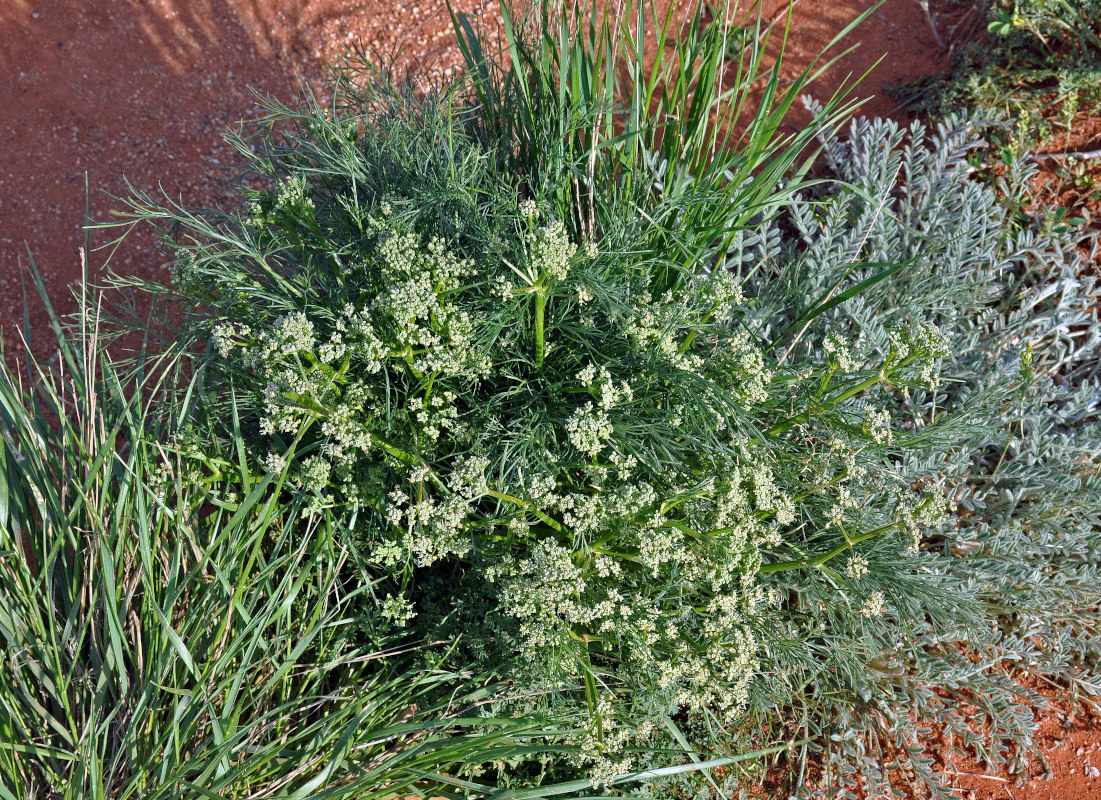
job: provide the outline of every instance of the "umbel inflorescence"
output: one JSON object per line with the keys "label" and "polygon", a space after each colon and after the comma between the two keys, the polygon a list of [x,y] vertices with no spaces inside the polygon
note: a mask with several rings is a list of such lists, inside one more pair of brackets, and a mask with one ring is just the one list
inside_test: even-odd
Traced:
{"label": "umbel inflorescence", "polygon": [[[294,483],[314,497],[310,512],[355,508],[367,517],[372,556],[382,568],[412,574],[446,559],[469,561],[499,588],[500,611],[519,622],[513,644],[554,689],[570,688],[592,656],[612,655],[672,703],[737,712],[753,669],[757,644],[747,619],[759,613],[763,599],[753,583],[762,542],[776,542],[794,518],[793,501],[774,479],[766,450],[736,431],[739,419],[767,397],[771,374],[759,349],[732,323],[742,296],[728,271],[702,271],[679,293],[651,297],[647,262],[571,243],[564,225],[524,199],[493,223],[500,239],[481,252],[427,231],[414,200],[392,192],[361,209],[359,251],[341,275],[339,305],[295,311],[250,324],[223,319],[211,329],[220,364],[255,386],[257,441],[268,442],[267,466],[292,469]],[[317,222],[325,217],[299,192],[294,206],[286,185],[275,197],[260,199],[276,215],[286,208]],[[260,239],[277,235],[276,220],[262,222],[256,213],[243,231]],[[415,614],[416,581],[393,606],[403,619]]]}

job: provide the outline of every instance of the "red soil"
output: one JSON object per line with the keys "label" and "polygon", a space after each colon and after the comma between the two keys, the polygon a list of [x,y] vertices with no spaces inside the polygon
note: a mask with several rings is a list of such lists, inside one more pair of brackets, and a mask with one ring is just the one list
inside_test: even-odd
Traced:
{"label": "red soil", "polygon": [[[1037,750],[1029,755],[1030,770],[1027,775],[989,774],[971,764],[952,765],[947,771],[950,776],[949,785],[956,788],[963,800],[1095,800],[1101,797],[1101,718],[1087,708],[1075,713],[1064,703],[1053,697],[1055,709],[1038,719]],[[1043,694],[1050,696],[1050,691],[1042,690]]]}
{"label": "red soil", "polygon": [[[57,300],[65,301],[65,286],[81,275],[77,248],[83,244],[84,180],[89,177],[91,218],[106,221],[121,204],[109,195],[128,195],[127,178],[136,188],[165,193],[190,205],[210,205],[231,200],[224,187],[235,153],[221,140],[224,129],[256,114],[250,89],[288,102],[301,82],[318,85],[340,47],[355,41],[383,53],[405,40],[421,65],[454,64],[459,56],[449,37],[450,24],[444,0],[431,0],[408,6],[377,0],[102,0],[80,4],[67,0],[5,0],[0,6],[0,167],[0,325],[9,344],[23,318],[19,266],[28,264],[28,248]],[[148,231],[128,238],[110,260],[115,271],[155,278],[164,274]],[[104,244],[122,231],[94,231],[93,246]],[[481,0],[457,0],[457,9],[475,13]],[[90,263],[102,267],[106,251],[90,255]]]}
{"label": "red soil", "polygon": [[[139,189],[164,192],[188,205],[212,205],[232,200],[225,183],[234,154],[221,138],[224,128],[256,114],[249,88],[288,101],[300,83],[319,86],[327,65],[346,43],[358,42],[371,51],[406,53],[397,63],[447,72],[459,62],[444,0],[155,0],[5,0],[0,6],[0,185],[0,324],[9,353],[22,321],[21,267],[27,266],[29,249],[61,309],[72,309],[65,287],[79,277],[87,174],[91,218],[105,220],[122,204],[111,196],[129,193],[123,176]],[[939,71],[947,65],[948,53],[936,39],[951,42],[974,31],[978,18],[973,4],[953,2],[933,31],[918,0],[886,0],[849,40],[860,47],[828,71],[811,90],[823,100],[849,75],[859,76],[875,66],[856,94],[870,98],[863,112],[907,120],[907,112],[881,91],[884,85]],[[959,776],[957,785],[977,800],[1001,798],[1071,800],[1101,796],[1101,779],[1091,771],[1101,766],[1101,733],[1096,728],[1065,732],[1055,716],[1043,720],[1056,780],[1017,787],[1014,776]],[[871,0],[796,0],[786,56],[789,77],[859,13],[872,5]],[[157,279],[167,277],[149,231],[137,231],[113,251],[109,265],[118,272]],[[766,19],[782,13],[786,0],[762,0]],[[457,10],[476,14],[484,0],[453,0]],[[92,231],[92,246],[102,246],[121,232]],[[44,317],[33,311],[30,330],[43,340]],[[111,249],[91,253],[90,263],[100,270]]]}

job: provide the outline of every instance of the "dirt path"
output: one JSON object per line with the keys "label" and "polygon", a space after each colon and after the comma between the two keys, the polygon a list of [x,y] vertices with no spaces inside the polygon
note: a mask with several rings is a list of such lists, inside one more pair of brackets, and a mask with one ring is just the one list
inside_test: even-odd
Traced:
{"label": "dirt path", "polygon": [[[458,62],[444,0],[97,0],[4,0],[0,7],[0,288],[0,324],[9,353],[23,317],[19,270],[28,263],[28,247],[63,310],[73,308],[65,287],[79,277],[87,173],[92,218],[105,220],[120,203],[109,195],[126,195],[124,177],[141,190],[162,190],[189,205],[212,205],[232,200],[224,183],[233,154],[220,138],[224,129],[255,114],[250,89],[288,101],[301,81],[316,85],[338,51],[353,40],[372,51],[404,53],[399,66],[413,64],[445,72]],[[883,86],[943,68],[949,56],[936,40],[947,36],[946,20],[933,31],[917,0],[887,0],[856,34],[861,48],[830,70],[814,89],[823,98],[849,75],[860,75],[880,61],[857,94],[870,97],[864,113],[908,118],[881,90]],[[1101,797],[1101,782],[1087,771],[1101,764],[1101,734],[1088,731],[1076,733],[1048,754],[1060,773],[1056,782],[1020,788],[991,777],[959,777],[960,790],[974,790],[976,800]],[[815,54],[872,0],[797,0],[787,54],[789,75]],[[127,238],[110,259],[115,271],[152,278],[166,277],[148,231]],[[457,11],[480,13],[483,0],[454,0]],[[764,0],[766,18],[779,13],[783,0]],[[43,316],[35,311],[30,329],[42,340]],[[107,249],[92,253],[92,266],[103,265]],[[92,244],[104,245],[110,237],[97,233]]]}

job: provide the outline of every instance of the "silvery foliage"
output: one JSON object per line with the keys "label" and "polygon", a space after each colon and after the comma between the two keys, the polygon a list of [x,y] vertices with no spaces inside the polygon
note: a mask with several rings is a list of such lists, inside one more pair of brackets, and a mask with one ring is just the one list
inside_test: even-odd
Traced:
{"label": "silvery foliage", "polygon": [[[896,456],[901,471],[916,481],[934,481],[954,504],[946,523],[922,543],[920,557],[906,559],[890,537],[865,548],[843,576],[818,569],[777,573],[764,583],[783,592],[781,610],[762,637],[769,644],[764,677],[754,682],[746,747],[785,735],[809,735],[826,770],[816,782],[806,781],[808,747],[788,753],[792,792],[819,796],[894,796],[890,781],[900,777],[939,797],[953,797],[933,767],[927,744],[944,760],[967,753],[986,768],[1026,774],[1028,759],[1035,757],[1033,709],[1047,703],[1035,688],[1057,686],[1077,697],[1101,693],[1096,677],[1101,654],[1101,423],[1099,287],[1087,264],[1096,243],[1045,224],[1042,208],[1032,228],[1014,232],[994,188],[972,178],[968,155],[981,149],[978,131],[999,119],[948,117],[931,132],[916,123],[907,131],[888,121],[856,120],[848,137],[823,143],[830,180],[775,221],[741,237],[730,254],[748,278],[743,291],[761,301],[752,311],[763,337],[791,322],[784,309],[849,288],[869,273],[861,262],[903,262],[907,268],[826,312],[818,322],[850,347],[853,360],[875,362],[889,352],[891,331],[916,319],[935,325],[948,341],[936,389],[894,392],[908,417]],[[799,361],[827,358],[816,339],[777,343]],[[860,614],[860,602],[874,592],[886,598],[884,615]],[[1032,169],[1018,164],[1010,168],[1011,191],[1023,191]]]}

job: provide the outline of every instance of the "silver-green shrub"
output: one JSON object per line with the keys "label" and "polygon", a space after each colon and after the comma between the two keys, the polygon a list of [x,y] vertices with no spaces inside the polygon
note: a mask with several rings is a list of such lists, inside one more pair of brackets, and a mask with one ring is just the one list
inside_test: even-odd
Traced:
{"label": "silver-green shrub", "polygon": [[[850,284],[853,258],[898,259],[908,268],[822,315],[821,324],[852,345],[852,358],[876,360],[890,351],[890,330],[916,317],[936,326],[946,341],[937,389],[892,393],[901,420],[896,459],[900,479],[938,487],[955,508],[942,525],[927,533],[919,554],[905,557],[888,537],[865,548],[859,576],[807,571],[771,575],[765,583],[784,592],[769,680],[756,683],[752,713],[765,731],[810,733],[827,771],[818,790],[841,797],[891,792],[891,778],[901,776],[942,797],[952,796],[931,767],[928,724],[940,725],[938,758],[976,757],[994,772],[1009,764],[1022,775],[1035,751],[1033,710],[1047,703],[1034,689],[1035,681],[1060,687],[1076,697],[1098,696],[1097,666],[1101,657],[1097,604],[1101,594],[1101,361],[1100,288],[1088,268],[1091,242],[1037,220],[1030,229],[1014,232],[996,189],[971,178],[967,154],[983,146],[978,133],[997,120],[960,117],[945,119],[933,133],[916,124],[906,132],[890,122],[858,120],[845,139],[826,142],[825,163],[834,182],[800,199],[785,219],[745,236],[735,252],[746,270],[766,264],[744,288],[765,298],[755,322],[763,331],[786,325],[782,310],[795,299]],[[886,614],[873,619],[852,613],[870,591],[884,595]],[[806,751],[789,757],[796,790],[806,767]],[[811,361],[829,358],[808,342],[791,351]],[[1018,187],[1026,185],[1029,168],[1018,167]]]}

